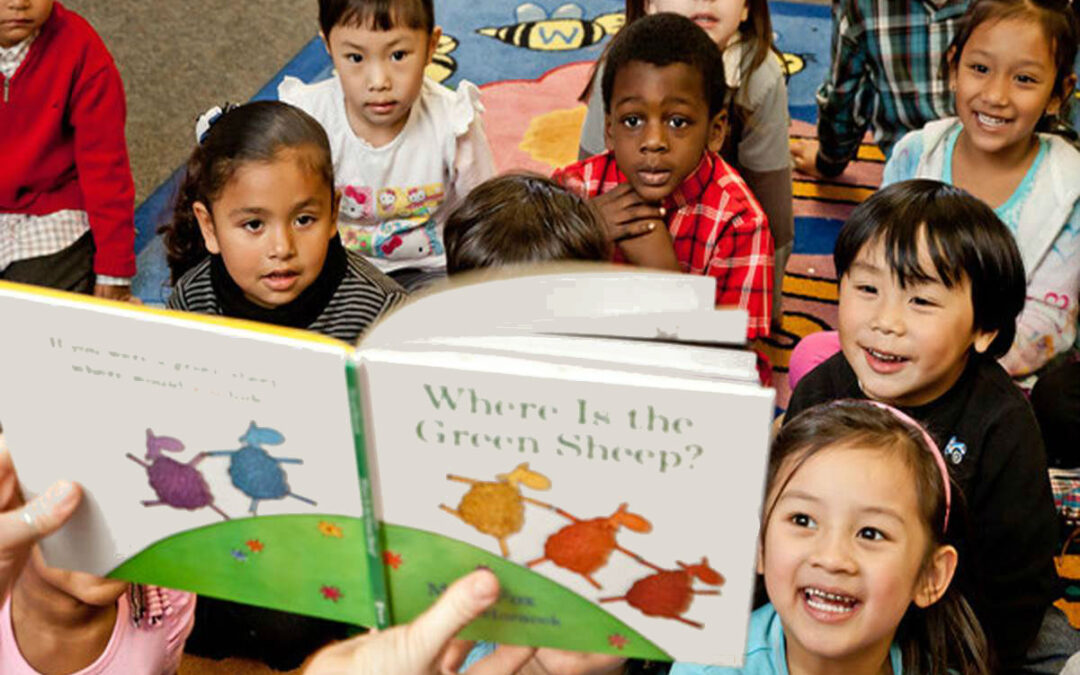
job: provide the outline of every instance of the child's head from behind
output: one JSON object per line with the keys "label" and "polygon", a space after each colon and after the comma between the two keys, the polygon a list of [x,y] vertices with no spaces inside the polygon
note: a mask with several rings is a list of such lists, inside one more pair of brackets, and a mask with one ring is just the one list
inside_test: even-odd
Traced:
{"label": "child's head from behind", "polygon": [[705,32],[692,21],[675,13],[652,14],[623,28],[613,39],[606,56],[602,85],[606,118],[605,131],[608,146],[612,148],[619,168],[642,199],[648,202],[657,202],[670,195],[699,164],[712,135],[718,131],[726,93],[722,53]]}
{"label": "child's head from behind", "polygon": [[219,254],[226,270],[248,300],[264,308],[276,308],[295,300],[320,275],[331,240],[336,233],[336,198],[333,185],[333,171],[328,138],[319,123],[299,109],[280,102],[262,100],[226,111],[208,130],[189,160],[175,208],[173,222],[165,228],[165,243],[174,282],[208,253]]}
{"label": "child's head from behind", "polygon": [[1076,81],[1072,66],[1077,55],[1078,23],[1070,4],[1064,0],[979,0],[970,6],[947,54],[950,86],[954,92],[957,114],[964,126],[965,141],[986,152],[1021,151],[1032,147],[1034,131],[1048,131],[1050,119],[1065,111]]}
{"label": "child's head from behind", "polygon": [[565,260],[607,261],[612,251],[603,223],[598,215],[587,202],[545,177],[526,173],[517,173],[491,178],[473,189],[462,203],[450,213],[444,229],[448,273],[515,264]]}
{"label": "child's head from behind", "polygon": [[14,46],[36,32],[45,22],[51,14],[53,7],[53,0],[4,0],[0,5],[0,47],[7,48]]}
{"label": "child's head from behind", "polygon": [[353,131],[370,143],[383,145],[393,139],[405,125],[413,104],[421,92],[425,68],[430,62],[441,33],[435,25],[432,0],[319,0],[319,20],[322,34],[344,91],[346,112]]}
{"label": "child's head from behind", "polygon": [[[957,550],[943,543],[948,521],[956,517],[944,461],[923,429],[897,410],[870,401],[839,401],[811,408],[785,424],[774,441],[770,460],[758,566],[771,601],[783,623],[789,664],[831,661],[837,673],[849,670],[875,671],[888,662],[888,649],[896,638],[904,650],[906,668],[931,662],[935,667],[927,672],[945,672],[943,660],[967,673],[979,671],[963,664],[980,662],[985,651],[977,624],[956,594],[945,595],[957,565]],[[943,647],[946,636],[956,643]]]}
{"label": "child's head from behind", "polygon": [[931,180],[910,180],[880,190],[855,209],[839,233],[833,255],[839,284],[839,332],[842,349],[866,396],[895,405],[912,406],[929,403],[948,391],[961,376],[972,350],[999,358],[1013,343],[1016,318],[1024,304],[1026,285],[1022,259],[1011,233],[988,206],[959,189]]}

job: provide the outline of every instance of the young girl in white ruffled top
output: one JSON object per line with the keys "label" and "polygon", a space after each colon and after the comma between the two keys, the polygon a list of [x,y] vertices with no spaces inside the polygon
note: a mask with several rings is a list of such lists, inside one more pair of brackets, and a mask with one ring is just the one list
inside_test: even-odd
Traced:
{"label": "young girl in white ruffled top", "polygon": [[442,34],[435,24],[432,0],[319,0],[319,26],[336,71],[330,79],[309,85],[288,77],[279,87],[279,98],[305,110],[322,124],[330,137],[337,187],[342,195],[338,223],[344,246],[360,252],[411,291],[445,274],[445,259],[441,231],[447,208],[496,172],[482,123],[478,88],[464,80],[453,91],[424,76]]}

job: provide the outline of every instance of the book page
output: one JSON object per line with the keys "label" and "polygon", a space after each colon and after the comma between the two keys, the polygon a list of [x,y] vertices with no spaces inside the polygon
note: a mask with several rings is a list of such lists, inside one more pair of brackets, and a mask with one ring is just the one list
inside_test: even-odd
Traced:
{"label": "book page", "polygon": [[456,353],[447,349],[423,353],[360,349],[368,391],[368,450],[374,456],[377,500],[386,529],[386,553],[395,621],[404,621],[423,609],[454,577],[482,564],[494,569],[503,586],[503,598],[474,628],[473,637],[633,656],[723,664],[742,662],[754,580],[754,556],[773,399],[772,391],[752,385],[563,365],[490,355]]}
{"label": "book page", "polygon": [[[87,300],[65,294],[37,293],[0,285],[0,313],[8,326],[0,359],[5,385],[0,388],[0,419],[22,483],[31,495],[62,477],[82,483],[86,497],[74,520],[42,544],[49,564],[104,575],[120,566],[138,580],[146,572],[131,559],[169,541],[184,551],[180,558],[154,564],[153,574],[171,576],[176,586],[215,594],[226,588],[249,601],[259,601],[270,587],[287,588],[290,582],[275,569],[301,566],[306,554],[315,559],[333,557],[317,547],[325,540],[337,552],[339,568],[364,552],[362,536],[342,540],[343,525],[330,516],[359,519],[362,513],[346,383],[347,345],[290,331],[265,332],[190,316]],[[304,537],[316,543],[312,551],[304,551]],[[306,591],[321,603],[318,586]],[[273,598],[265,604],[281,606],[287,599]],[[329,534],[318,531],[323,521]]]}

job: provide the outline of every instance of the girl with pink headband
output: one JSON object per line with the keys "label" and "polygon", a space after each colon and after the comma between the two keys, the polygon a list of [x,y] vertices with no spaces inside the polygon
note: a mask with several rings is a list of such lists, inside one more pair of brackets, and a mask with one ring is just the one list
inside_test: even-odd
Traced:
{"label": "girl with pink headband", "polygon": [[892,406],[870,401],[843,400],[810,408],[787,423],[775,439],[771,454],[757,565],[770,601],[752,614],[745,664],[740,670],[675,663],[670,675],[785,674],[791,672],[831,672],[855,675],[888,672],[988,674],[986,640],[969,606],[950,584],[959,558],[956,549],[943,539],[954,506],[948,471],[936,444],[918,423]]}

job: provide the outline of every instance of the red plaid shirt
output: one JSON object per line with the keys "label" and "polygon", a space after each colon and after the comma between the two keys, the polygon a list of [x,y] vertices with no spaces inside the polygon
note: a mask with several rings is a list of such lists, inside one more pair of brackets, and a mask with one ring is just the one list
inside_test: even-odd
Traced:
{"label": "red plaid shirt", "polygon": [[[716,306],[737,306],[749,312],[748,339],[767,336],[770,330],[771,293],[774,245],[763,210],[739,174],[716,154],[707,151],[700,164],[663,203],[676,255],[684,272],[712,276],[717,280]],[[587,200],[608,191],[628,180],[617,167],[613,153],[609,151],[554,171],[553,179]]]}

